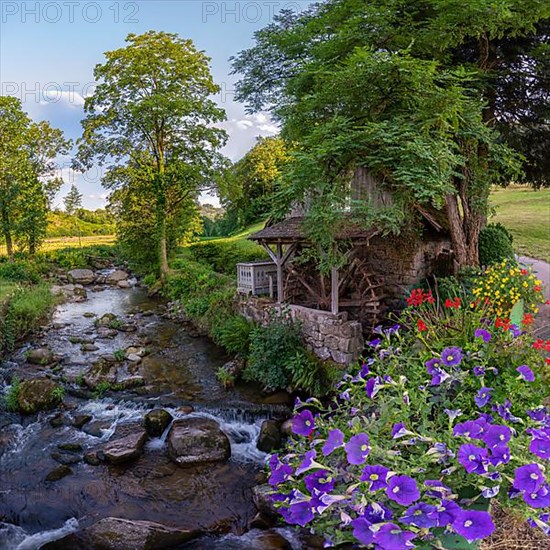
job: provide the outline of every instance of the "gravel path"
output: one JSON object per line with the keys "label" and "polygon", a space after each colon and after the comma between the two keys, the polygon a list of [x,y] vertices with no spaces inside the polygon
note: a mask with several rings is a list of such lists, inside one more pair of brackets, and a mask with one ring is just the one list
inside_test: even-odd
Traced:
{"label": "gravel path", "polygon": [[[533,268],[534,272],[543,283],[544,286],[546,299],[550,299],[550,264],[546,262],[539,260],[523,256],[518,256],[518,261]],[[542,338],[550,339],[550,306],[546,305],[541,305],[540,312],[536,324],[537,335]]]}

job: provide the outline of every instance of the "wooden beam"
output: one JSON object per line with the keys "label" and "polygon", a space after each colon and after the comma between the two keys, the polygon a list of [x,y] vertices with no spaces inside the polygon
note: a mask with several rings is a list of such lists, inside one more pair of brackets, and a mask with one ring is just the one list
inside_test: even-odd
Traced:
{"label": "wooden beam", "polygon": [[338,268],[334,267],[331,270],[331,312],[335,315],[339,313],[339,275]]}
{"label": "wooden beam", "polygon": [[294,243],[290,243],[285,253],[282,258],[282,265],[284,266],[289,259],[293,255],[296,248],[296,244]]}
{"label": "wooden beam", "polygon": [[284,300],[283,291],[283,259],[282,244],[277,242],[276,255],[276,260],[275,260],[277,268],[277,303],[281,304]]}
{"label": "wooden beam", "polygon": [[261,243],[264,248],[268,253],[270,257],[274,263],[277,263],[277,258],[275,254],[271,249],[268,244],[264,241],[261,242]]}

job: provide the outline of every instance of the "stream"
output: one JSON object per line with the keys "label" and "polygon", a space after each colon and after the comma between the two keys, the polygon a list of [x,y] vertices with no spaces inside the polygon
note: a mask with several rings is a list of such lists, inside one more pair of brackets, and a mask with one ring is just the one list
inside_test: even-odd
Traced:
{"label": "stream", "polygon": [[[62,405],[50,411],[27,415],[0,410],[0,549],[31,550],[42,548],[72,548],[68,543],[54,543],[107,517],[151,521],[179,529],[200,530],[204,536],[174,548],[261,548],[249,526],[257,512],[252,499],[252,488],[256,485],[266,457],[256,446],[262,422],[267,418],[283,419],[290,414],[286,395],[264,396],[256,386],[245,385],[226,391],[215,378],[216,370],[228,360],[223,351],[206,338],[199,336],[189,328],[168,318],[161,300],[148,297],[144,290],[131,281],[129,289],[103,284],[87,288],[87,299],[79,301],[70,300],[57,307],[49,324],[0,364],[0,393],[8,392],[15,375],[22,379],[47,377],[63,385],[65,393]],[[88,460],[85,456],[99,456],[104,445],[140,427],[147,412],[160,407],[168,411],[174,420],[192,417],[213,419],[230,440],[231,456],[229,460],[182,467],[168,457],[166,440],[170,425],[159,437],[149,437],[139,457],[121,464]],[[82,383],[91,366],[105,356],[111,362],[118,353],[118,371],[128,388],[116,391],[104,386],[94,390]],[[56,359],[51,365],[29,364],[28,350],[42,348],[52,351]],[[100,330],[95,323],[107,313],[114,314],[119,324],[116,329]],[[62,463],[68,465],[71,474],[53,481],[45,478]],[[120,352],[129,348],[142,355],[138,361],[120,360]],[[288,548],[298,548],[288,533]]]}

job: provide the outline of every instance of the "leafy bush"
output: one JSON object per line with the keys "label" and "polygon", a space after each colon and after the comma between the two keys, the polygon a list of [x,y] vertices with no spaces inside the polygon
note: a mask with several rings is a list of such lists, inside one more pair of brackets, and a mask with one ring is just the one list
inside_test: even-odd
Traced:
{"label": "leafy bush", "polygon": [[250,334],[254,326],[243,317],[239,315],[231,315],[229,316],[219,316],[213,324],[212,329],[212,336],[214,341],[226,349],[229,353],[242,355],[246,357],[248,354],[250,339]]}
{"label": "leafy bush", "polygon": [[40,280],[40,275],[35,264],[27,260],[20,260],[16,262],[10,262],[6,261],[0,261],[0,279],[18,282],[38,283]]}
{"label": "leafy bush", "polygon": [[430,293],[418,289],[409,297],[411,304],[402,317],[405,325],[376,330],[380,336],[369,343],[372,354],[360,367],[346,376],[339,388],[339,396],[327,405],[316,399],[298,403],[291,427],[295,435],[282,456],[273,455],[269,461],[272,499],[287,523],[306,526],[333,545],[352,542],[383,549],[410,548],[413,541],[420,546],[453,547],[490,536],[495,527],[489,511],[493,498],[549,533],[550,481],[543,465],[550,457],[550,410],[542,404],[549,391],[544,379],[549,369],[538,349],[550,350],[550,342],[534,341],[531,335],[510,324],[499,323],[485,306],[464,304],[456,298],[439,307]]}
{"label": "leafy bush", "polygon": [[244,240],[217,240],[215,241],[204,241],[196,243],[188,247],[195,260],[210,266],[217,272],[235,276],[237,263],[268,259],[266,251],[258,245],[250,241]]}
{"label": "leafy bush", "polygon": [[19,377],[14,377],[11,382],[11,384],[4,396],[4,404],[7,410],[11,412],[16,412],[19,408],[20,381]]}
{"label": "leafy bush", "polygon": [[533,315],[539,312],[538,304],[544,302],[544,296],[542,282],[534,274],[531,267],[521,267],[511,260],[505,260],[487,268],[484,274],[478,277],[475,282],[475,287],[472,292],[477,299],[487,303],[495,314],[501,316],[508,316],[516,303],[522,299],[526,311]]}
{"label": "leafy bush", "polygon": [[485,266],[491,265],[502,261],[506,259],[514,259],[514,252],[512,244],[513,236],[501,223],[487,225],[481,230],[479,238],[479,259],[480,265]]}

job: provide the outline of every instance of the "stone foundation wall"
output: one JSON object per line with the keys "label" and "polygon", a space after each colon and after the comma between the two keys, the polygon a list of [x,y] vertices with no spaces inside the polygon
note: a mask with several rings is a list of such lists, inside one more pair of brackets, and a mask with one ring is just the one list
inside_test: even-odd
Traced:
{"label": "stone foundation wall", "polygon": [[[316,354],[321,360],[331,360],[339,364],[348,365],[358,360],[364,348],[364,341],[361,324],[356,321],[349,321],[346,311],[335,315],[331,313],[296,305],[285,305],[284,309],[289,311],[293,319],[301,322],[304,340],[308,348]],[[267,299],[250,297],[241,299],[240,306],[241,313],[249,320],[264,325],[268,323],[273,310],[278,311],[281,307]]]}

